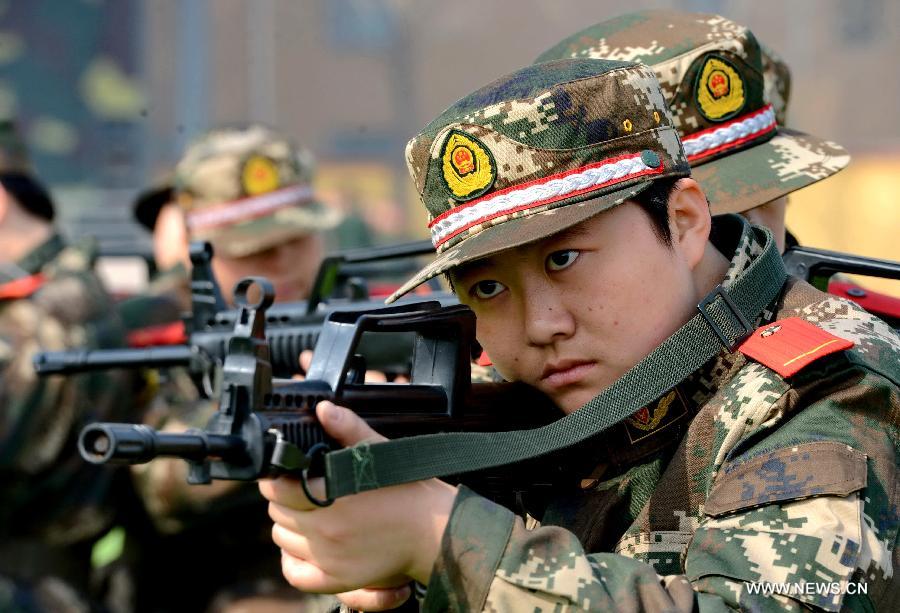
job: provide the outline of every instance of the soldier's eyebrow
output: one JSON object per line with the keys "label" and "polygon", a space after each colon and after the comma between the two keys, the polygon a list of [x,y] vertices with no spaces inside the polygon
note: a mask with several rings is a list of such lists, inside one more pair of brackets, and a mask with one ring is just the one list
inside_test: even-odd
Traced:
{"label": "soldier's eyebrow", "polygon": [[583,222],[561,231],[544,239],[546,243],[551,245],[555,243],[584,237],[590,234],[590,230],[587,224]]}
{"label": "soldier's eyebrow", "polygon": [[450,278],[458,282],[468,276],[475,275],[486,269],[490,268],[494,263],[493,259],[489,257],[485,257],[474,261],[465,263],[453,268],[449,273]]}

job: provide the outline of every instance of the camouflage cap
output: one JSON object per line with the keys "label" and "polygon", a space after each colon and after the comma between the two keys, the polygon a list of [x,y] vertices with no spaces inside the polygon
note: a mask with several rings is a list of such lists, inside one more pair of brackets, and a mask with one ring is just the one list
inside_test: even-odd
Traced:
{"label": "camouflage cap", "polygon": [[659,178],[689,176],[690,170],[657,79],[647,67],[629,62],[590,60],[562,60],[524,68],[486,86],[449,107],[406,146],[407,166],[428,213],[430,231],[438,257],[389,298],[389,302],[430,278],[465,263],[560,232],[638,194]]}
{"label": "camouflage cap", "polygon": [[221,128],[211,131],[190,145],[175,169],[175,194],[177,202],[183,207],[191,240],[210,240],[218,253],[233,257],[241,257],[267,249],[298,236],[332,228],[340,221],[341,214],[317,201],[311,184],[313,163],[310,153],[296,147],[287,139],[266,126],[252,125]]}
{"label": "camouflage cap", "polygon": [[832,175],[847,165],[850,155],[839,145],[794,131],[777,128],[778,115],[783,119],[789,91],[789,70],[777,57],[766,58],[751,31],[719,15],[652,10],[628,14],[587,28],[538,56],[537,63],[564,58],[598,58],[642,62],[651,66],[659,78],[693,169],[693,177],[703,185],[714,214],[746,211]]}
{"label": "camouflage cap", "polygon": [[0,119],[0,174],[15,174],[32,175],[32,169],[25,144],[18,135],[15,124],[12,120]]}

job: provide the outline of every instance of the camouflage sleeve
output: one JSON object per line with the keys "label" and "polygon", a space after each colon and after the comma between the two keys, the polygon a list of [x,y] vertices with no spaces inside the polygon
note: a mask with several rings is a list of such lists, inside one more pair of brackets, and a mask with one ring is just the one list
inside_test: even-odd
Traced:
{"label": "camouflage sleeve", "polygon": [[[845,371],[847,362],[837,359],[795,377],[785,400],[792,417],[768,433],[764,423],[730,454],[707,496],[705,513],[687,549],[684,566],[691,581],[707,590],[730,591],[741,606],[763,597],[749,593],[751,584],[791,585],[790,601],[826,610],[899,610],[900,590],[893,571],[900,565],[897,544],[900,518],[900,392],[895,382],[866,368],[859,368],[852,379],[828,375]],[[819,395],[823,382],[830,383],[829,393]],[[776,601],[789,602],[784,596],[772,596]]]}
{"label": "camouflage sleeve", "polygon": [[574,534],[559,527],[545,527],[529,530],[512,512],[461,487],[442,544],[442,549],[433,571],[423,607],[425,611],[457,610],[462,611],[556,611],[569,609],[639,611],[643,610],[692,611],[695,603],[694,593],[684,577],[659,577],[650,565],[612,553],[586,554]]}
{"label": "camouflage sleeve", "polygon": [[0,311],[0,415],[0,465],[4,470],[21,471],[27,474],[34,474],[44,469],[56,460],[77,417],[76,409],[71,397],[71,388],[62,377],[38,378],[31,363],[35,353],[44,350],[60,350],[66,348],[69,333],[60,322],[32,301],[18,300],[4,305]]}

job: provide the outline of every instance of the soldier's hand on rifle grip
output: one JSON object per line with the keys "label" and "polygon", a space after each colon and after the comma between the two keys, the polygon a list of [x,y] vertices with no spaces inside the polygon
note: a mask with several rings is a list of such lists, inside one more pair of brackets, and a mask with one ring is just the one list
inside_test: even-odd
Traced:
{"label": "soldier's hand on rifle grip", "polygon": [[[440,548],[441,541],[458,488],[435,479],[379,489],[337,499],[330,507],[318,507],[307,499],[296,479],[260,480],[260,491],[269,501],[269,515],[274,520],[273,541],[282,549],[282,571],[288,582],[302,591],[321,593],[345,593],[348,605],[372,607],[399,597],[411,579],[427,583]],[[345,447],[364,441],[373,442],[385,440],[352,411],[323,401],[317,407],[317,417],[329,435]],[[309,485],[313,496],[325,498],[324,479],[310,479]],[[389,588],[392,593],[382,589],[361,591],[361,588]]]}

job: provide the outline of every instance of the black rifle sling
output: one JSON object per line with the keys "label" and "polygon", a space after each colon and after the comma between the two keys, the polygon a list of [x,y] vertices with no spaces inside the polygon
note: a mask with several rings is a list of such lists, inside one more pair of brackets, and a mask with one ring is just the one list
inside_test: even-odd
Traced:
{"label": "black rifle sling", "polygon": [[544,455],[572,446],[604,431],[663,395],[726,348],[732,351],[753,329],[753,322],[777,297],[786,278],[784,265],[769,231],[754,226],[759,237],[764,239],[764,251],[726,290],[719,286],[699,304],[697,314],[625,374],[578,410],[548,425],[529,430],[482,433],[467,432],[423,435],[370,444],[363,444],[327,453],[324,458],[327,496],[331,499],[372,489],[430,478],[459,474],[500,466]]}

